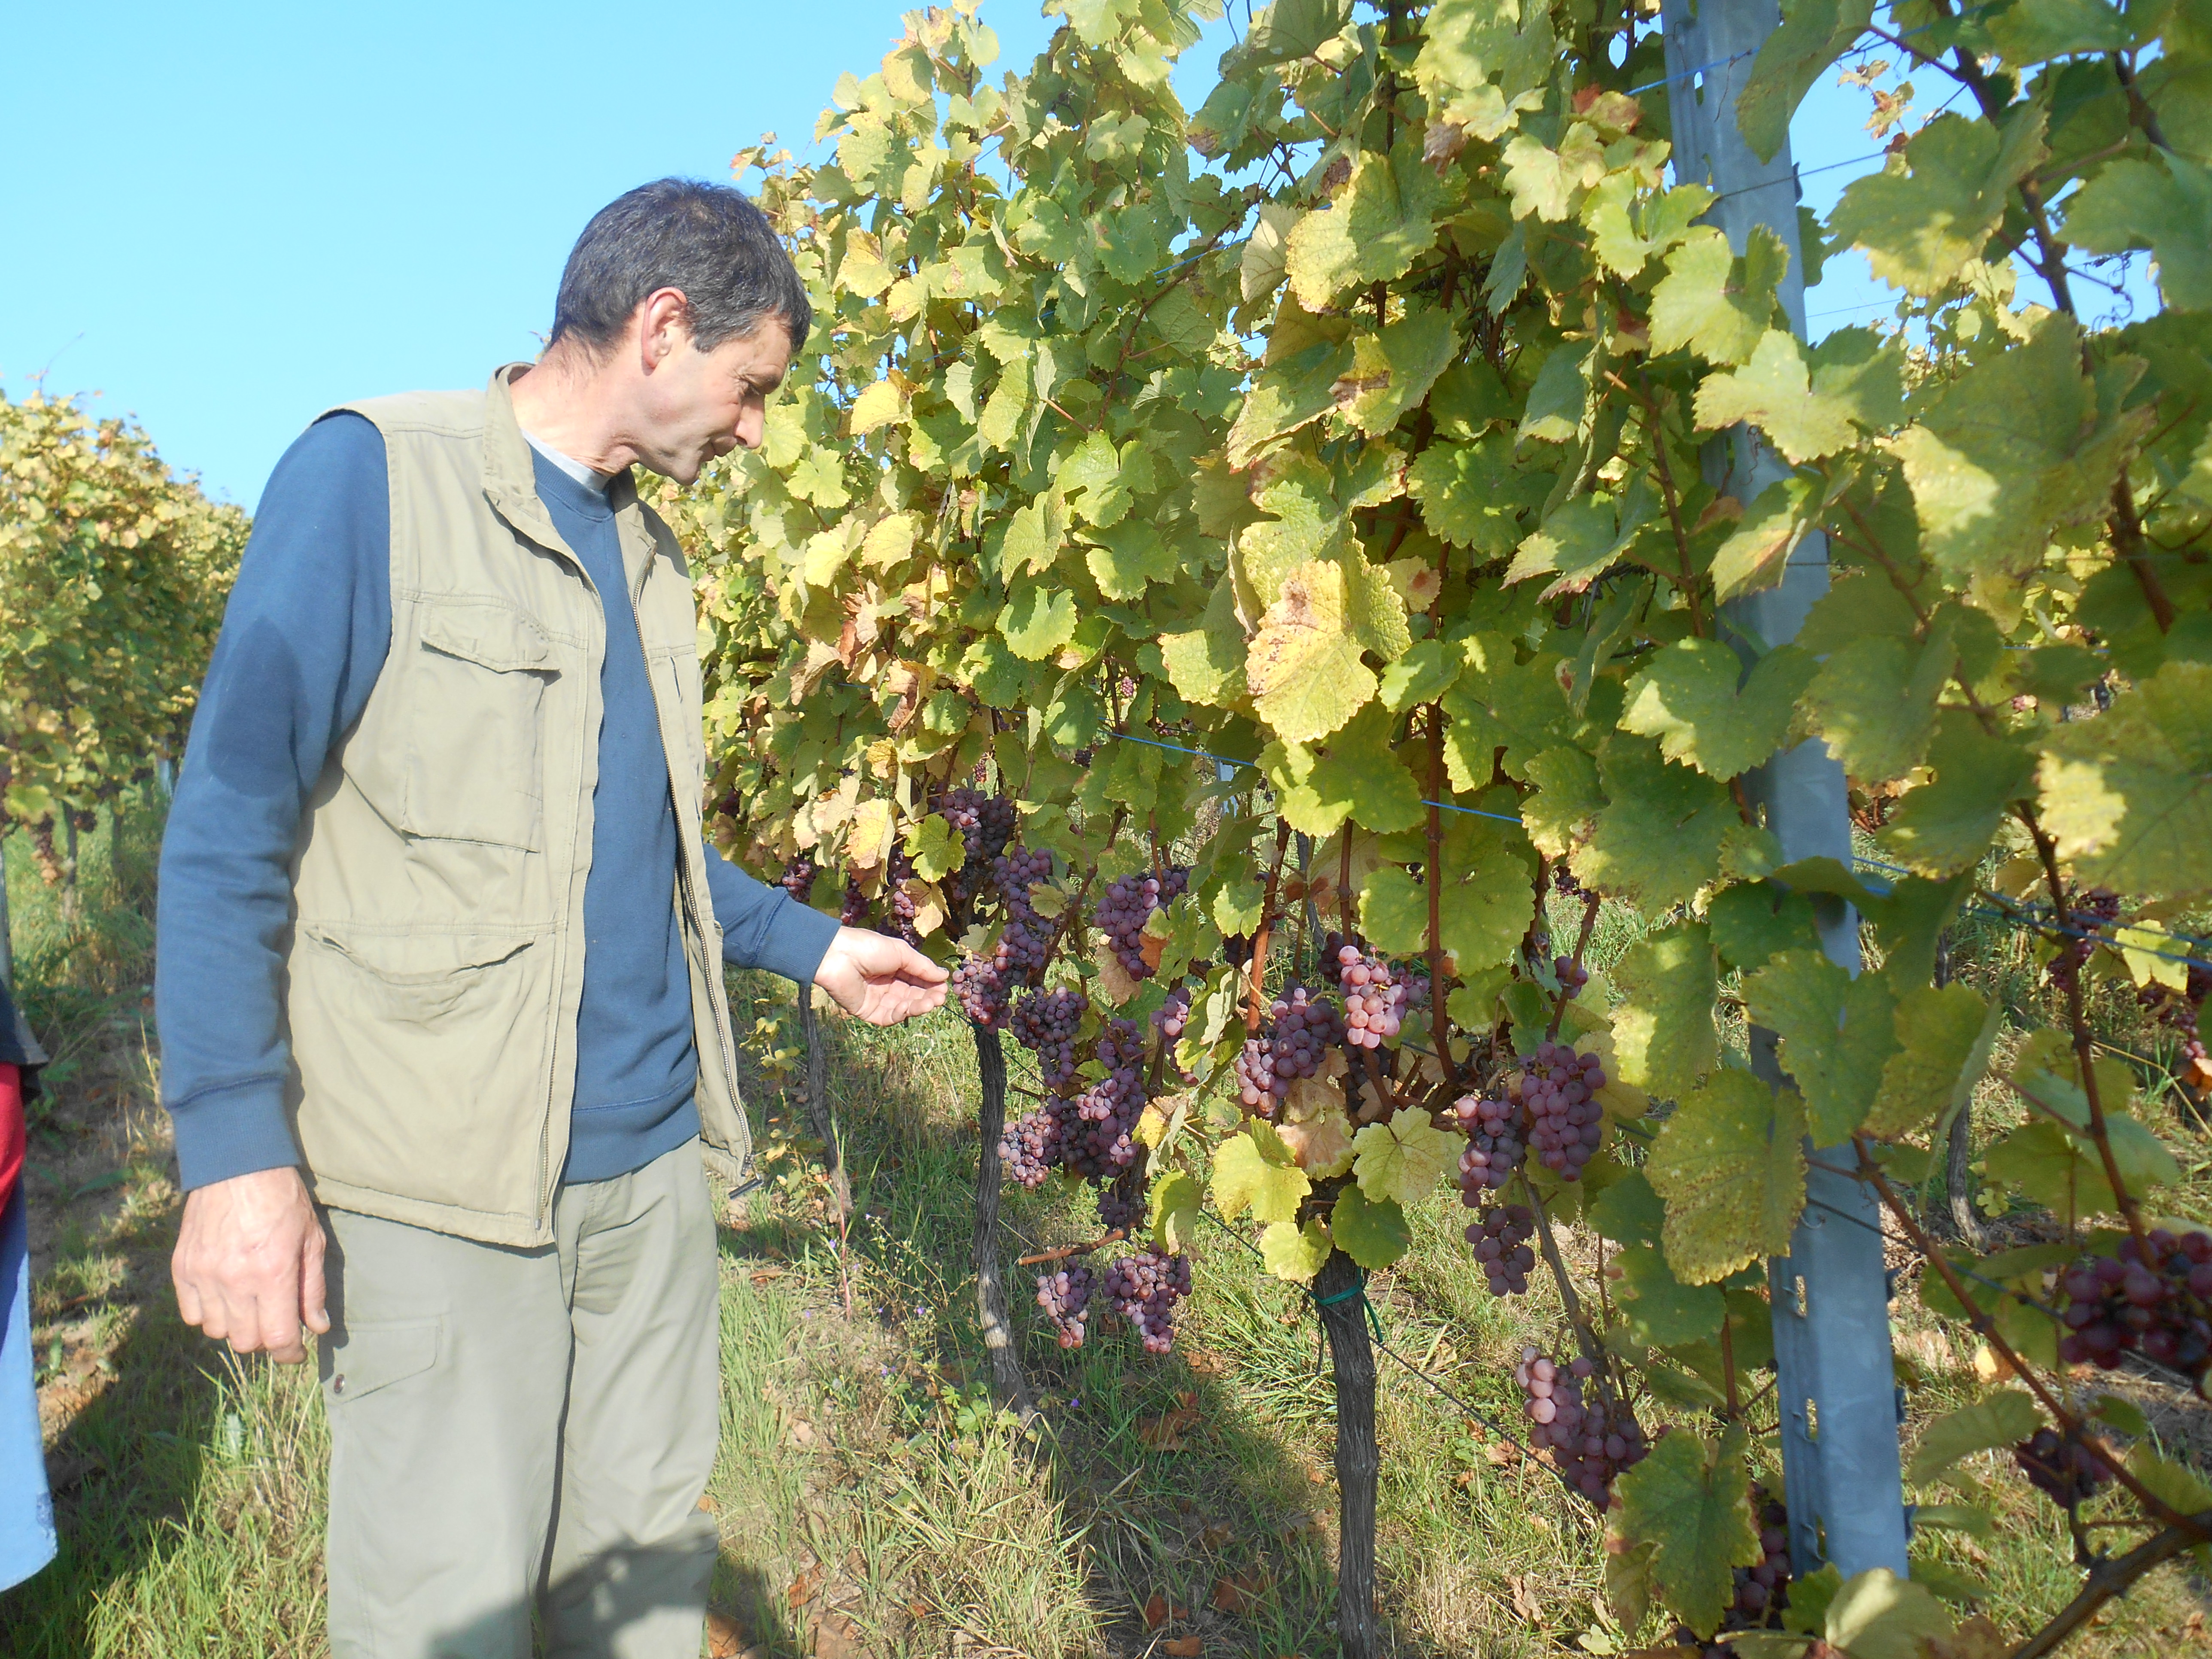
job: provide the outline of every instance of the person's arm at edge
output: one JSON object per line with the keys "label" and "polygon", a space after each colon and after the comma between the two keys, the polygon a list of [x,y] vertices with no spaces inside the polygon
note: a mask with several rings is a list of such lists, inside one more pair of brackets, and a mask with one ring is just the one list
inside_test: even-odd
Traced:
{"label": "person's arm at edge", "polygon": [[865,929],[848,927],[734,867],[710,844],[705,849],[708,884],[717,921],[724,931],[724,959],[735,966],[766,968],[804,985],[818,985],[848,1012],[878,1024],[890,1024],[939,1006],[944,1000],[947,971],[902,941]]}

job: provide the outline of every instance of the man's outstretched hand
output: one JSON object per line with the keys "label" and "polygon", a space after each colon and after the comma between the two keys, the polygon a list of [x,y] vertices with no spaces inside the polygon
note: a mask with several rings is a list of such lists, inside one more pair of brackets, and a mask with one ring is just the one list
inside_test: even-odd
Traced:
{"label": "man's outstretched hand", "polygon": [[840,929],[816,971],[813,981],[848,1012],[878,1025],[891,1025],[943,1005],[948,971],[898,939],[871,931],[848,927]]}
{"label": "man's outstretched hand", "polygon": [[331,1328],[325,1308],[325,1238],[319,1219],[298,1170],[287,1166],[238,1176],[189,1193],[172,1267],[181,1317],[214,1340],[227,1339],[238,1353],[265,1352],[280,1363],[298,1364],[306,1358],[301,1324],[322,1335]]}

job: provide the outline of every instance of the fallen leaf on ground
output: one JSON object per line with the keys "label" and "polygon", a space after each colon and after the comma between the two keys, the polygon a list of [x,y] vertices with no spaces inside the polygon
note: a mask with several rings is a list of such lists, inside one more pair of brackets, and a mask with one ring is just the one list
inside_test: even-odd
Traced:
{"label": "fallen leaf on ground", "polygon": [[1534,1596],[1526,1578],[1516,1575],[1509,1579],[1511,1604],[1515,1612],[1534,1626],[1541,1626],[1545,1613],[1541,1602]]}
{"label": "fallen leaf on ground", "polygon": [[787,1601],[793,1607],[800,1607],[814,1599],[819,1591],[824,1574],[823,1565],[817,1562],[809,1566],[797,1576],[787,1591]]}
{"label": "fallen leaf on ground", "polygon": [[1233,1577],[1217,1580],[1212,1595],[1212,1604],[1216,1609],[1227,1613],[1238,1614],[1249,1611],[1254,1605],[1271,1587],[1271,1583],[1262,1569],[1255,1567]]}
{"label": "fallen leaf on ground", "polygon": [[1226,1522],[1216,1522],[1206,1527],[1200,1533],[1197,1541],[1200,1548],[1209,1551],[1218,1551],[1231,1540],[1235,1535],[1235,1529]]}
{"label": "fallen leaf on ground", "polygon": [[1202,1638],[1194,1634],[1170,1639],[1164,1643],[1163,1652],[1172,1659],[1197,1659],[1203,1652]]}
{"label": "fallen leaf on ground", "polygon": [[813,1651],[816,1659],[860,1659],[864,1653],[858,1626],[842,1614],[833,1613],[825,1615],[815,1628]]}
{"label": "fallen leaf on ground", "polygon": [[1194,1351],[1186,1356],[1186,1366],[1194,1376],[1212,1376],[1225,1374],[1229,1369],[1229,1362],[1224,1356],[1207,1351]]}
{"label": "fallen leaf on ground", "polygon": [[803,1449],[811,1447],[815,1444],[817,1438],[816,1431],[805,1419],[793,1419],[789,1433],[791,1443]]}
{"label": "fallen leaf on ground", "polygon": [[777,1267],[754,1270],[750,1275],[750,1283],[757,1289],[785,1276],[785,1270]]}
{"label": "fallen leaf on ground", "polygon": [[736,1659],[746,1645],[744,1632],[728,1615],[718,1610],[709,1608],[706,1621],[710,1659]]}
{"label": "fallen leaf on ground", "polygon": [[1157,1630],[1166,1624],[1189,1618],[1189,1610],[1171,1601],[1160,1593],[1155,1592],[1145,1605],[1142,1614],[1147,1630]]}
{"label": "fallen leaf on ground", "polygon": [[702,1493],[697,1504],[696,1507],[699,1511],[712,1514],[717,1512],[717,1505],[710,1494]]}
{"label": "fallen leaf on ground", "polygon": [[1164,1453],[1179,1452],[1183,1447],[1183,1436],[1198,1422],[1200,1415],[1193,1391],[1179,1391],[1176,1405],[1156,1418],[1142,1420],[1138,1426],[1139,1439],[1150,1449]]}

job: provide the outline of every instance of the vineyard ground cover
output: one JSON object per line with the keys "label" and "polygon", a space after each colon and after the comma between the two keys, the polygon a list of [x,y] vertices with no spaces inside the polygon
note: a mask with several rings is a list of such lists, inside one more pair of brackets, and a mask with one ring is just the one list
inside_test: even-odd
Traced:
{"label": "vineyard ground cover", "polygon": [[[1209,1227],[1196,1239],[1196,1288],[1169,1359],[1148,1361],[1110,1319],[1083,1349],[1063,1354],[1014,1284],[1025,1365],[1048,1403],[1046,1436],[1029,1443],[989,1412],[965,1258],[974,1157],[972,1044],[951,1016],[891,1034],[826,1019],[830,1081],[860,1214],[842,1274],[834,1216],[805,1115],[764,1079],[750,1088],[769,1181],[724,1234],[723,1344],[731,1389],[712,1497],[729,1544],[716,1594],[733,1650],[772,1653],[1139,1655],[1196,1636],[1206,1655],[1328,1656],[1334,1525],[1328,1395],[1304,1291],[1252,1275],[1243,1249]],[[66,1060],[33,1146],[39,1238],[36,1338],[66,1546],[61,1563],[0,1601],[10,1655],[319,1655],[322,1417],[308,1377],[267,1366],[227,1367],[174,1319],[165,1271],[178,1206],[139,1015],[156,817],[131,810],[118,860],[107,824],[87,838],[81,918],[64,930],[51,890],[10,843],[11,896],[27,1000]],[[1632,1645],[1595,1606],[1602,1576],[1597,1528],[1553,1482],[1468,1425],[1414,1377],[1380,1364],[1382,1611],[1401,1653],[1513,1656]],[[1519,1409],[1509,1369],[1522,1342],[1555,1340],[1559,1313],[1540,1276],[1528,1297],[1494,1301],[1465,1269],[1462,1211],[1448,1192],[1413,1215],[1414,1249],[1370,1288],[1390,1346],[1504,1422]],[[1918,1565],[1980,1581],[1996,1615],[2014,1627],[2048,1615],[2070,1595],[2059,1516],[1997,1458],[1977,1460],[1998,1527],[1990,1538],[1928,1532]],[[2109,1613],[2077,1650],[2112,1658],[2202,1641],[2212,1589],[2169,1566]],[[1918,1308],[1909,1256],[1899,1251],[1899,1348],[1911,1372],[1910,1436],[1975,1394],[1973,1359]],[[2007,996],[2019,1032],[2047,1016],[2033,965],[2002,928],[1982,939],[1966,925],[1956,939],[1960,972]],[[2124,1374],[2117,1388],[2142,1407],[2166,1445],[2212,1466],[2212,1416],[2157,1380]],[[1073,1231],[1075,1210],[1052,1184],[1009,1202],[1006,1256]],[[2197,1154],[2177,1206],[2212,1216],[2205,1138],[2163,1097],[2147,1109],[2160,1134]],[[2154,1054],[2157,1037],[2116,998],[2099,1012],[2109,1040]],[[1607,911],[1590,960],[1602,972],[1637,937],[1633,922]],[[1989,1091],[1976,1104],[1984,1142],[2018,1120],[2015,1106]],[[779,998],[781,981],[744,977],[738,1001]],[[1993,1243],[2034,1237],[2029,1222],[1994,1218]],[[1193,1615],[1147,1628],[1152,1597]],[[1587,1261],[1591,1240],[1567,1228],[1562,1249]],[[1033,1085],[1027,1053],[1015,1051],[1014,1083]]]}

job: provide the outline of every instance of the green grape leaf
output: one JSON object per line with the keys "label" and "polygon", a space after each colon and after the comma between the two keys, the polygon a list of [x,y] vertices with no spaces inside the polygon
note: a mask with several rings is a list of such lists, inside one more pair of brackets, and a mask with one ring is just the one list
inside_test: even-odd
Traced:
{"label": "green grape leaf", "polygon": [[[1441,942],[1462,976],[1510,961],[1533,917],[1534,900],[1525,866],[1504,847],[1492,845],[1468,868],[1449,861],[1444,867],[1453,873],[1439,896]],[[1398,865],[1383,865],[1370,873],[1360,892],[1360,929],[1377,948],[1401,957],[1425,954],[1428,934],[1428,889]]]}
{"label": "green grape leaf", "polygon": [[1771,586],[1780,581],[1790,556],[1819,522],[1821,494],[1816,480],[1797,473],[1767,485],[1754,500],[1738,526],[1716,550],[1710,571],[1717,599],[1723,600]]}
{"label": "green grape leaf", "polygon": [[1511,139],[1503,151],[1506,188],[1511,198],[1513,216],[1518,220],[1533,216],[1554,222],[1567,218],[1576,182],[1559,154],[1525,131]]}
{"label": "green grape leaf", "polygon": [[1787,644],[1768,652],[1745,678],[1741,659],[1731,647],[1713,639],[1680,639],[1653,657],[1628,683],[1620,725],[1627,731],[1658,739],[1667,760],[1691,764],[1713,778],[1729,779],[1765,761],[1779,748],[1790,732],[1796,700],[1820,666],[1811,656]]}
{"label": "green grape leaf", "polygon": [[1158,643],[1164,669],[1178,695],[1194,703],[1225,708],[1245,695],[1246,635],[1237,621],[1233,579],[1224,574],[1216,586],[1197,629],[1161,635]]}
{"label": "green grape leaf", "polygon": [[1733,884],[1712,897],[1708,908],[1708,921],[1713,941],[1725,963],[1745,971],[1754,970],[1780,952],[1796,949],[1819,950],[1820,939],[1813,904],[1806,896],[1759,879]]}
{"label": "green grape leaf", "polygon": [[1356,1183],[1345,1188],[1336,1200],[1329,1220],[1329,1237],[1361,1267],[1371,1273],[1389,1267],[1402,1257],[1412,1243],[1411,1230],[1401,1206],[1390,1198],[1373,1199]]}
{"label": "green grape leaf", "polygon": [[2067,201],[2063,235],[2068,243],[2094,253],[2115,253],[2148,246],[2157,264],[2160,289],[2166,306],[2179,310],[2200,310],[2212,306],[2212,171],[2171,150],[2158,152],[2158,161],[2123,158],[2107,163]]}
{"label": "green grape leaf", "polygon": [[1353,1137],[1355,1157],[1353,1174],[1362,1191],[1370,1200],[1393,1200],[1402,1207],[1420,1204],[1432,1192],[1448,1167],[1456,1169],[1461,1146],[1457,1139],[1434,1127],[1425,1111],[1401,1107],[1388,1121],[1364,1125]]}
{"label": "green grape leaf", "polygon": [[1920,523],[1923,549],[1954,582],[2018,575],[2041,562],[2052,528],[2101,515],[2127,451],[2155,413],[2149,404],[2122,413],[2116,404],[2136,370],[2127,362],[2108,365],[2095,381],[2082,374],[2079,337],[2073,319],[2056,312],[2045,316],[2024,345],[1983,358],[1942,390],[1916,423],[1885,443],[1903,465]]}
{"label": "green grape leaf", "polygon": [[1646,1167],[1647,1178],[1668,1206],[1662,1237],[1670,1265],[1686,1283],[1713,1283],[1765,1256],[1784,1254],[1805,1200],[1805,1104],[1796,1091],[1773,1090],[1746,1071],[1723,1067],[1684,1099],[1662,1127]]}
{"label": "green grape leaf", "polygon": [[1659,911],[1687,900],[1715,876],[1723,837],[1741,821],[1725,785],[1662,760],[1656,743],[1617,734],[1607,738],[1599,750],[1597,767],[1608,803],[1597,816],[1595,831],[1571,860],[1573,872],[1585,884],[1622,896],[1647,911]]}
{"label": "green grape leaf", "polygon": [[1006,606],[999,617],[1000,630],[1016,655],[1028,661],[1042,661],[1073,639],[1078,621],[1075,593],[1064,586],[1055,590],[1040,580],[1018,580],[1011,586]]}
{"label": "green grape leaf", "polygon": [[[1413,777],[1394,752],[1390,740],[1395,718],[1378,703],[1370,703],[1330,740],[1327,752],[1302,769],[1286,747],[1280,769],[1283,784],[1302,797],[1297,810],[1305,820],[1327,819],[1328,829],[1306,829],[1306,834],[1331,833],[1348,813],[1364,828],[1387,834],[1413,827],[1425,816],[1419,792]],[[1270,750],[1261,763],[1274,781],[1278,769]]]}
{"label": "green grape leaf", "polygon": [[1833,243],[1863,250],[1876,276],[1920,298],[1936,298],[1951,287],[1968,259],[1978,257],[2000,223],[2011,192],[2021,179],[2044,159],[2044,106],[2036,100],[2017,103],[2001,129],[1958,113],[1940,114],[1920,129],[1883,171],[1857,179],[1845,188],[1828,222]]}
{"label": "green grape leaf", "polygon": [[1665,1097],[1685,1095],[1718,1063],[1718,1042],[1712,1017],[1717,976],[1709,928],[1705,923],[1682,921],[1647,937],[1631,947],[1613,969],[1613,978],[1627,999],[1613,1014],[1616,1070],[1622,1081]]}
{"label": "green grape leaf", "polygon": [[1521,543],[1504,580],[1509,585],[1543,574],[1556,577],[1539,594],[1546,601],[1566,593],[1581,592],[1625,554],[1656,505],[1639,478],[1622,497],[1595,492],[1571,497],[1545,518],[1540,527]]}
{"label": "green grape leaf", "polygon": [[963,862],[965,853],[964,836],[939,813],[932,812],[908,828],[903,840],[904,848],[912,860],[915,872],[927,882],[939,882]]}
{"label": "green grape leaf", "polygon": [[1346,190],[1330,204],[1307,213],[1290,231],[1285,244],[1285,266],[1292,290],[1306,310],[1320,313],[1344,285],[1395,280],[1431,245],[1431,218],[1445,197],[1443,182],[1423,160],[1419,135],[1402,139],[1388,155],[1363,153]]}
{"label": "green grape leaf", "polygon": [[1666,273],[1652,292],[1650,319],[1651,350],[1658,354],[1686,348],[1716,365],[1747,362],[1765,334],[1773,312],[1776,287],[1788,265],[1787,247],[1772,230],[1762,225],[1753,228],[1746,257],[1735,256],[1723,231],[1707,225],[1692,230],[1667,258]]}
{"label": "green grape leaf", "polygon": [[1345,725],[1375,694],[1378,680],[1361,660],[1361,646],[1352,629],[1357,576],[1348,582],[1346,566],[1336,561],[1313,561],[1297,566],[1283,581],[1280,596],[1267,610],[1247,651],[1246,681],[1261,716],[1285,739],[1304,742],[1325,738]]}
{"label": "green grape leaf", "polygon": [[1085,552],[1086,565],[1109,599],[1126,600],[1140,599],[1150,582],[1170,580],[1181,568],[1180,559],[1149,519],[1133,518],[1092,534],[1096,544]]}
{"label": "green grape leaf", "polygon": [[1587,1206],[1586,1216],[1604,1237],[1624,1245],[1659,1243],[1664,1217],[1664,1206],[1640,1170],[1631,1170],[1606,1187]]}
{"label": "green grape leaf", "polygon": [[[2195,1515],[2212,1506],[2212,1486],[2190,1467],[2160,1454],[2154,1445],[2146,1442],[2130,1449],[2128,1469],[2151,1493],[2182,1514]],[[2212,1545],[2199,1545],[2193,1553],[2200,1565],[2212,1570]]]}
{"label": "green grape leaf", "polygon": [[1449,365],[1438,378],[1426,404],[1440,433],[1449,438],[1468,442],[1479,438],[1493,424],[1512,419],[1519,403],[1486,360],[1478,356]]}
{"label": "green grape leaf", "polygon": [[[1526,775],[1537,790],[1522,800],[1522,818],[1532,842],[1548,860],[1568,859],[1582,844],[1607,799],[1599,784],[1595,759],[1581,749],[1564,746],[1542,751],[1527,761]],[[1475,758],[1486,769],[1492,757],[1486,750]]]}
{"label": "green grape leaf", "polygon": [[1704,1640],[1713,1636],[1735,1595],[1732,1568],[1755,1565],[1763,1559],[1758,1525],[1751,1506],[1745,1430],[1731,1424],[1712,1442],[1680,1425],[1654,1443],[1649,1453],[1616,1481],[1613,1511],[1608,1516],[1608,1554],[1620,1546],[1650,1547],[1650,1579],[1666,1605]]}
{"label": "green grape leaf", "polygon": [[1000,569],[1005,576],[1036,575],[1050,570],[1066,541],[1066,515],[1058,496],[1048,493],[1015,510],[1008,518],[1000,554]]}
{"label": "green grape leaf", "polygon": [[1226,456],[1230,467],[1241,470],[1269,445],[1316,419],[1339,404],[1340,386],[1352,368],[1354,352],[1351,342],[1324,338],[1264,368],[1244,401],[1226,439]]}
{"label": "green grape leaf", "polygon": [[1519,439],[1549,443],[1567,443],[1586,432],[1594,392],[1592,375],[1600,358],[1594,343],[1569,341],[1554,348],[1546,357],[1529,391],[1518,435]]}
{"label": "green grape leaf", "polygon": [[[1215,1150],[1211,1170],[1211,1191],[1216,1209],[1224,1220],[1232,1220],[1249,1208],[1255,1219],[1265,1223],[1295,1222],[1299,1206],[1311,1188],[1309,1178],[1296,1164],[1270,1126],[1261,1124],[1224,1139]],[[1262,1146],[1258,1131],[1264,1128],[1267,1146]]]}
{"label": "green grape leaf", "polygon": [[1407,472],[1407,490],[1420,507],[1424,524],[1440,539],[1493,558],[1511,552],[1522,538],[1521,515],[1540,505],[1550,481],[1516,470],[1512,464],[1512,441],[1507,434],[1494,433],[1475,443],[1437,442],[1418,455]]}
{"label": "green grape leaf", "polygon": [[1824,1639],[1832,1650],[1859,1659],[1922,1659],[1954,1635],[1955,1621],[1932,1589],[1926,1585],[1900,1577],[1887,1568],[1876,1566],[1843,1582],[1825,1609]]}
{"label": "green grape leaf", "polygon": [[1332,1248],[1331,1232],[1316,1218],[1301,1227],[1290,1221],[1278,1221],[1264,1228],[1260,1245],[1264,1269],[1273,1277],[1296,1284],[1310,1284],[1325,1263]]}
{"label": "green grape leaf", "polygon": [[1895,997],[1882,975],[1869,973],[1855,977],[1820,951],[1794,951],[1779,955],[1744,981],[1747,1016],[1753,1023],[1778,1034],[1780,1062],[1804,1095],[1808,1123],[1816,1146],[1825,1147],[1843,1144],[1863,1121],[1879,1088],[1883,1067],[1899,1048]]}
{"label": "green grape leaf", "polygon": [[1458,346],[1449,313],[1437,307],[1415,307],[1375,335],[1358,337],[1349,378],[1356,391],[1344,408],[1345,416],[1362,432],[1376,437],[1389,433],[1407,411],[1419,405],[1455,355]]}
{"label": "green grape leaf", "polygon": [[1984,854],[2010,802],[2027,793],[2035,779],[2035,757],[2020,744],[1986,734],[1968,710],[1944,710],[1927,758],[1935,779],[1906,793],[1878,838],[1888,854],[1922,876],[1943,877],[1970,868]]}
{"label": "green grape leaf", "polygon": [[1917,1486],[1934,1481],[1964,1459],[1977,1453],[2013,1445],[2031,1437],[2044,1423],[2033,1396],[2019,1389],[2001,1389],[1964,1407],[1937,1419],[1923,1431],[1907,1466],[1906,1479]]}
{"label": "green grape leaf", "polygon": [[1709,375],[1700,385],[1695,398],[1696,420],[1701,428],[1715,431],[1741,422],[1759,427],[1789,460],[1798,465],[1850,447],[1858,438],[1847,403],[1813,388],[1804,353],[1793,334],[1770,329],[1760,339],[1747,363],[1738,370]]}
{"label": "green grape leaf", "polygon": [[1863,1127],[1869,1134],[1887,1139],[1913,1133],[1965,1103],[1986,1067],[1990,1049],[2002,1021],[2002,1004],[1987,1002],[1966,985],[1954,983],[1939,988],[1923,986],[1905,993],[1898,1001],[1893,1021],[1899,1049],[1884,1065],[1879,1091]]}
{"label": "green grape leaf", "polygon": [[1319,47],[1339,33],[1351,17],[1351,0],[1276,0],[1253,20],[1250,33],[1241,55],[1243,64],[1261,67],[1313,56]]}
{"label": "green grape leaf", "polygon": [[1170,1169],[1154,1183],[1150,1194],[1148,1227],[1157,1247],[1174,1255],[1188,1249],[1200,1216],[1203,1194],[1196,1178],[1185,1170]]}
{"label": "green grape leaf", "polygon": [[1662,1250],[1654,1246],[1632,1246],[1621,1250],[1614,1261],[1621,1268],[1620,1305],[1631,1340],[1642,1346],[1672,1348],[1718,1336],[1725,1313],[1724,1294],[1718,1285],[1684,1285],[1671,1271]]}
{"label": "green grape leaf", "polygon": [[1805,700],[1807,722],[1823,739],[1852,778],[1866,784],[1886,783],[1902,776],[1921,763],[1936,729],[1938,700],[1958,662],[1958,653],[1947,617],[1937,621],[1925,643],[1887,635],[1854,639],[1828,656],[1810,684]]}
{"label": "green grape leaf", "polygon": [[2212,889],[2212,664],[2175,661],[2118,697],[2111,709],[2092,720],[2054,726],[2045,737],[2039,780],[2041,814],[2062,854],[2083,880],[2127,892],[2157,892],[2180,898]]}
{"label": "green grape leaf", "polygon": [[1457,679],[1462,664],[1457,651],[1449,651],[1435,639],[1425,639],[1413,643],[1405,655],[1386,670],[1381,680],[1381,703],[1394,714],[1442,697]]}
{"label": "green grape leaf", "polygon": [[2021,0],[2016,3],[1990,15],[1987,24],[1991,42],[2004,64],[2020,70],[2058,57],[2118,52],[2139,44],[2126,18],[2103,0]]}
{"label": "green grape leaf", "polygon": [[1771,161],[1788,136],[1789,122],[1816,78],[1859,38],[1871,20],[1875,0],[1796,0],[1784,10],[1782,22],[1763,42],[1736,102],[1736,123],[1745,140],[1761,161]]}

